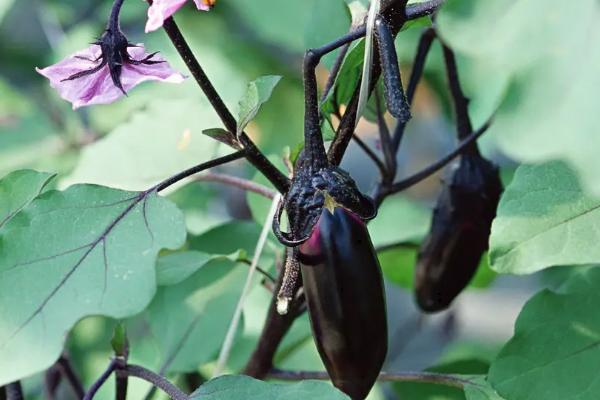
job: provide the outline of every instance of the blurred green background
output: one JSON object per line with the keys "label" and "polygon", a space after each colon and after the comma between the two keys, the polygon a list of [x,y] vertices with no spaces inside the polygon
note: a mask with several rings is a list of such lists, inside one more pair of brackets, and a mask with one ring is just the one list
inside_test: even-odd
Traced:
{"label": "blurred green background", "polygon": [[[0,0],[0,176],[22,167],[60,173],[56,185],[62,188],[74,183],[93,183],[139,191],[178,171],[228,151],[201,134],[202,130],[222,126],[192,78],[180,85],[146,83],[134,89],[129,96],[109,105],[95,106],[73,111],[33,68],[47,66],[84,47],[102,33],[111,2],[94,0]],[[287,146],[293,150],[302,142],[303,102],[301,63],[304,49],[322,44],[348,31],[352,19],[345,0],[220,0],[211,13],[200,13],[190,6],[177,13],[176,20],[211,80],[234,114],[247,83],[264,74],[284,77],[247,131],[279,167]],[[416,311],[410,292],[415,249],[402,248],[380,253],[380,258],[387,280],[390,323],[390,352],[385,370],[416,370],[436,365],[440,371],[485,373],[491,357],[511,334],[513,319],[528,295],[537,287],[536,278],[515,283],[511,278],[498,279],[486,293],[476,290],[463,296],[451,310],[435,317],[423,317]],[[182,283],[160,287],[158,296],[144,313],[127,321],[132,349],[132,361],[166,373],[181,384],[199,377],[188,373],[198,371],[207,379],[245,275],[245,268],[226,260],[217,260]],[[209,183],[192,183],[168,194],[184,212],[190,235],[186,249],[225,255],[242,248],[251,256],[269,201]],[[413,114],[399,158],[399,177],[421,168],[452,149],[454,136],[440,50],[436,43],[429,58],[424,79],[416,96]],[[439,174],[401,195],[387,200],[370,229],[376,246],[401,241],[418,243],[428,229],[431,207],[439,188]],[[87,387],[107,364],[111,352],[109,343],[115,321],[99,317],[82,320],[68,338],[67,349]],[[122,28],[132,43],[143,42],[149,51],[159,51],[177,70],[188,73],[162,30],[144,35],[146,7],[142,1],[126,1],[122,15]],[[271,295],[257,282],[244,311],[244,324],[228,367],[229,372],[239,372],[254,346]],[[281,368],[313,370],[322,369],[304,316],[296,322],[277,356],[276,365]],[[374,392],[371,398],[428,399],[462,398],[462,393],[443,388],[382,384]],[[377,180],[375,167],[357,147],[351,146],[343,164],[366,192]],[[419,36],[427,20],[412,24],[398,36],[397,44],[405,83]],[[209,299],[197,298],[199,320],[193,318],[195,337],[185,348],[177,347],[191,319],[182,299],[213,292]],[[482,82],[476,66],[459,58],[464,87],[470,92]],[[500,154],[490,137],[481,141],[485,154],[504,165],[509,182],[513,165]],[[239,162],[218,170],[267,183],[246,164]],[[271,270],[283,251],[272,237],[260,266]],[[357,133],[377,150],[377,126],[362,120]],[[476,123],[483,121],[490,108],[488,99],[477,98],[471,110]],[[483,265],[473,286],[488,288],[495,277],[487,265]],[[43,396],[43,376],[26,381],[29,395]],[[143,398],[148,386],[132,380],[130,391],[132,398]],[[503,301],[505,306],[492,317],[487,314],[494,303]],[[59,390],[59,398],[73,398],[65,384]],[[325,66],[317,72],[321,86],[328,76]],[[103,389],[98,398],[111,398],[111,384]],[[169,349],[178,348],[177,356],[169,358]],[[331,65],[331,56],[323,64]]]}

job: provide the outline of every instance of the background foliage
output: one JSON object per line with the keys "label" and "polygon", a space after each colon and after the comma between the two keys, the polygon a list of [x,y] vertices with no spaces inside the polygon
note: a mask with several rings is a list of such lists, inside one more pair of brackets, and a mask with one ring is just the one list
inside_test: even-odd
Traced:
{"label": "background foliage", "polygon": [[[73,360],[87,388],[102,372],[111,353],[110,338],[118,318],[127,326],[133,361],[182,382],[194,371],[208,380],[242,286],[270,200],[206,182],[186,182],[162,196],[144,191],[171,174],[230,151],[201,133],[221,124],[191,78],[181,85],[144,84],[114,104],[72,111],[35,71],[86,45],[102,31],[110,2],[65,0],[0,0],[0,176],[0,306],[0,385],[23,377],[29,399],[43,395],[43,373],[63,351]],[[600,389],[596,380],[600,326],[596,310],[600,282],[598,245],[599,141],[597,117],[600,58],[599,2],[580,0],[576,5],[560,0],[449,0],[436,19],[441,37],[456,51],[475,127],[497,111],[491,130],[480,143],[485,154],[501,165],[506,187],[492,231],[489,252],[471,286],[448,312],[431,318],[418,314],[410,296],[416,248],[428,230],[431,206],[439,189],[439,175],[383,203],[379,217],[369,227],[386,278],[391,345],[385,370],[427,370],[459,375],[468,382],[462,390],[429,384],[381,383],[373,390],[372,399],[597,399]],[[187,8],[176,15],[179,25],[228,106],[248,119],[247,131],[280,167],[282,155],[301,145],[303,97],[300,75],[303,49],[324,43],[348,31],[357,2],[343,1],[222,0],[209,14]],[[407,174],[433,161],[453,147],[453,129],[439,44],[435,44],[415,100],[414,114],[398,159],[401,174]],[[242,376],[212,380],[195,391],[194,398],[342,398],[328,384],[307,381],[290,385],[258,382]],[[239,373],[260,335],[270,294],[256,277],[226,372]],[[276,366],[287,369],[322,370],[305,316],[297,320],[277,353]],[[160,51],[180,71],[186,70],[162,31],[142,35],[146,9],[139,2],[127,1],[124,8],[122,25],[130,40]],[[366,192],[376,181],[376,170],[358,148],[352,146],[343,163]],[[410,24],[397,38],[402,71],[408,72],[419,35],[427,20]],[[347,60],[337,85],[351,88],[357,79],[360,43]],[[271,236],[259,266],[272,273],[282,250]],[[246,164],[239,162],[218,170],[267,183]],[[376,148],[376,125],[362,120],[357,132]],[[143,398],[149,387],[132,379],[129,390],[133,398]],[[248,83],[261,76],[268,81],[247,92]],[[273,95],[257,111],[246,105],[267,100],[270,89]],[[112,398],[108,384],[97,398]],[[72,396],[67,387],[60,387],[61,399]],[[320,84],[326,80],[326,67],[319,70]],[[344,90],[336,94],[343,103]]]}

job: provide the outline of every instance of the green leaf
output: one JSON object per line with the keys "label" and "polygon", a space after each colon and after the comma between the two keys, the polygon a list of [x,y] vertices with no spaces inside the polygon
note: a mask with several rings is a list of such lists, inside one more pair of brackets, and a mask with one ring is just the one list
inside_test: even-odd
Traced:
{"label": "green leaf", "polygon": [[189,372],[197,370],[198,366],[215,359],[222,344],[228,328],[247,274],[247,268],[226,259],[222,259],[209,263],[178,284],[160,287],[146,314],[152,332],[157,342],[161,355],[160,372]]}
{"label": "green leaf", "polygon": [[278,384],[268,383],[245,376],[223,376],[212,380],[204,384],[190,395],[190,400],[276,400],[284,399],[295,400],[321,400],[348,399],[348,397],[328,383],[319,381],[303,381],[292,384]]}
{"label": "green leaf", "polygon": [[489,89],[496,93],[495,102],[489,102],[488,116],[499,106],[489,133],[494,136],[501,149],[510,156],[523,162],[536,163],[559,159],[566,161],[578,172],[584,185],[596,194],[600,194],[600,179],[596,171],[600,170],[600,158],[596,155],[600,144],[596,113],[600,106],[600,91],[590,89],[600,87],[600,47],[596,45],[600,39],[600,26],[596,23],[600,17],[600,9],[597,0],[580,0],[574,8],[572,3],[559,0],[491,0],[487,1],[465,0],[451,0],[439,13],[436,24],[444,41],[466,58],[484,69],[491,83],[479,86],[475,92],[469,94],[475,101],[489,95]]}
{"label": "green leaf", "polygon": [[[311,17],[306,26],[305,31],[305,48],[311,48],[319,47],[347,33],[350,27],[351,20],[349,12],[344,0],[329,0],[327,1],[315,1],[312,6]],[[333,63],[338,52],[336,51],[326,55],[322,59],[322,64],[330,68]]]}
{"label": "green leaf", "polygon": [[158,251],[163,248],[179,248],[184,242],[186,233],[181,212],[170,202],[158,196],[155,191],[143,192],[128,192],[92,185],[76,185],[64,191],[50,191],[39,196],[5,226],[0,249],[0,346],[2,353],[0,360],[0,385],[25,377],[49,367],[60,355],[66,334],[79,319],[92,315],[104,315],[119,319],[138,313],[149,303],[155,291],[155,263]]}
{"label": "green leaf", "polygon": [[93,183],[130,190],[143,190],[165,178],[192,166],[215,157],[215,151],[220,144],[202,134],[203,130],[218,125],[219,121],[206,100],[178,99],[160,100],[153,101],[145,110],[134,113],[129,121],[120,125],[105,137],[84,148],[79,162],[73,173],[61,182],[62,187],[75,183]]}
{"label": "green leaf", "polygon": [[129,350],[129,344],[128,340],[126,327],[123,322],[118,322],[113,331],[113,335],[111,339],[111,346],[115,354],[122,357],[127,357]]}
{"label": "green leaf", "polygon": [[597,227],[600,220],[600,199],[595,199],[585,195],[579,185],[575,174],[562,162],[552,162],[536,166],[523,166],[518,169],[511,184],[507,188],[500,202],[496,218],[493,223],[490,244],[490,258],[492,268],[500,273],[528,274],[552,266],[600,263],[600,249],[597,245],[600,237]]}
{"label": "green leaf", "polygon": [[242,146],[237,139],[234,134],[224,129],[220,128],[213,128],[209,129],[206,129],[202,131],[203,134],[211,138],[229,146],[235,149],[240,150],[242,149]]}
{"label": "green leaf", "polygon": [[417,243],[426,235],[430,225],[430,211],[426,208],[415,202],[405,197],[400,196],[396,196],[387,199],[379,209],[377,217],[369,224],[369,231],[373,242],[375,246],[384,246],[396,243],[404,242]]}
{"label": "green leaf", "polygon": [[54,178],[54,174],[39,172],[31,170],[21,170],[10,173],[0,180],[0,230],[14,216],[22,209],[27,206],[30,202],[42,192],[49,182]]}
{"label": "green leaf", "polygon": [[194,250],[198,250],[210,254],[230,254],[242,249],[248,254],[254,253],[256,243],[260,234],[261,227],[253,222],[230,222],[214,228],[201,235],[190,238],[190,245]]}
{"label": "green leaf", "polygon": [[600,316],[596,309],[600,299],[600,292],[597,285],[591,290],[570,294],[558,294],[545,290],[537,294],[525,305],[516,322],[514,335],[492,363],[488,379],[499,394],[510,400],[533,399],[556,400],[572,399],[585,400],[597,399],[600,392],[600,382],[597,375],[597,361],[600,357]]}
{"label": "green leaf", "polygon": [[362,64],[364,60],[364,40],[360,40],[351,46],[343,62],[333,87],[328,94],[325,100],[321,105],[321,109],[324,115],[335,113],[337,111],[337,107],[349,103],[361,77],[362,71]]}
{"label": "green leaf", "polygon": [[280,82],[281,76],[262,76],[249,83],[245,93],[239,103],[239,109],[237,129],[236,135],[239,135],[255,117],[263,104],[268,101],[276,85]]}
{"label": "green leaf", "polygon": [[198,251],[183,251],[169,254],[158,258],[157,265],[157,284],[161,286],[165,286],[177,284],[183,281],[200,269],[212,261],[220,259],[226,259],[235,262],[244,256],[245,252],[241,251],[236,252],[229,255],[213,255]]}

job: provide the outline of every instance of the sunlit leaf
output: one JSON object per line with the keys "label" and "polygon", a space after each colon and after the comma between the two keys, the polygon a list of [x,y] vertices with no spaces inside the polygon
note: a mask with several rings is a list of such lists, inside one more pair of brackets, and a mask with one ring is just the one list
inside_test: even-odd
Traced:
{"label": "sunlit leaf", "polygon": [[518,169],[511,184],[507,188],[499,204],[497,215],[492,227],[490,242],[490,258],[492,267],[496,272],[522,274],[531,273],[551,266],[592,264],[600,262],[600,249],[597,245],[600,237],[597,227],[600,220],[600,199],[590,197],[583,192],[573,171],[562,162],[553,162],[537,166],[523,166]]}
{"label": "sunlit leaf", "polygon": [[[596,150],[600,145],[596,113],[600,105],[600,91],[591,89],[600,87],[600,47],[596,45],[600,39],[600,28],[597,22],[600,17],[600,7],[596,0],[580,0],[575,8],[572,3],[559,0],[525,0],[521,1],[501,0],[478,1],[452,0],[447,3],[438,16],[436,23],[443,38],[454,49],[486,70],[491,83],[490,87],[484,84],[478,86],[472,97],[489,96],[489,89],[494,90],[496,102],[489,102],[489,115],[496,106],[500,106],[489,133],[494,136],[502,150],[518,160],[531,163],[560,159],[568,162],[581,175],[583,185],[600,195],[600,180],[596,172],[600,167],[600,161]],[[499,91],[494,82],[499,79],[503,82]]]}
{"label": "sunlit leaf", "polygon": [[596,308],[600,300],[600,292],[597,284],[589,290],[567,294],[558,294],[545,290],[537,294],[525,305],[515,324],[515,334],[492,363],[488,379],[499,394],[510,400],[540,399],[549,400],[559,400],[570,399],[589,400],[596,399],[600,390],[600,382],[597,378],[597,361],[600,356],[600,318]]}
{"label": "sunlit leaf", "polygon": [[17,380],[49,367],[60,354],[67,333],[79,319],[91,315],[105,315],[120,319],[140,312],[150,301],[155,291],[155,262],[157,254],[161,248],[176,248],[182,245],[186,234],[181,213],[172,203],[158,196],[155,191],[141,192],[128,192],[91,185],[76,185],[64,191],[48,191],[34,200],[4,227],[0,250],[0,347],[0,384]]}

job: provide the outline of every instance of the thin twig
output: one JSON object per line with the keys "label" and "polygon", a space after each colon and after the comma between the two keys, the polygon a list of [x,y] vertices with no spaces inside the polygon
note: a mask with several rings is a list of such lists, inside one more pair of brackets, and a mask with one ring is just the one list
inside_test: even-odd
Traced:
{"label": "thin twig", "polygon": [[[446,68],[447,77],[454,108],[457,130],[458,139],[461,140],[468,136],[473,129],[469,115],[468,109],[469,99],[465,96],[460,83],[458,69],[454,53],[447,45],[443,44],[443,52]],[[477,155],[479,153],[476,142],[466,150]]]}
{"label": "thin twig", "polygon": [[59,358],[57,362],[57,366],[63,376],[65,377],[73,391],[77,399],[82,399],[84,396],[84,389],[82,384],[80,380],[75,373],[68,358],[63,355]]}
{"label": "thin twig", "polygon": [[[379,381],[410,382],[438,384],[459,388],[464,388],[465,385],[469,385],[480,386],[468,379],[460,378],[454,375],[437,373],[423,372],[405,372],[395,373],[381,372],[378,378]],[[269,378],[281,380],[289,380],[293,381],[310,379],[317,380],[329,380],[330,378],[327,372],[315,371],[295,371],[273,370],[268,374]]]}
{"label": "thin twig", "polygon": [[244,158],[246,154],[246,150],[241,150],[225,156],[202,163],[190,168],[170,177],[159,183],[150,189],[159,192],[184,179],[195,174],[214,167],[225,164],[232,161]]}
{"label": "thin twig", "polygon": [[[260,273],[262,275],[268,280],[272,283],[276,282],[275,278],[267,271],[257,265],[256,267],[256,271]],[[253,265],[252,264],[252,260],[246,259],[241,259],[240,262],[249,266]]]}
{"label": "thin twig", "polygon": [[243,308],[246,298],[251,288],[253,276],[264,247],[271,228],[271,223],[275,215],[281,196],[277,195],[273,199],[269,212],[266,218],[260,235],[256,245],[252,261],[246,280],[230,325],[224,340],[215,369],[214,376],[218,376],[223,370],[228,360],[237,331]]}
{"label": "thin twig", "polygon": [[106,369],[101,375],[92,385],[88,391],[84,394],[83,400],[92,400],[97,392],[107,380],[116,368],[116,363],[117,363],[115,359],[111,359],[110,363]]}
{"label": "thin twig", "polygon": [[267,198],[273,199],[276,193],[276,192],[263,185],[257,183],[249,180],[226,174],[211,172],[207,172],[194,178],[197,181],[214,182],[221,183],[241,189],[246,191],[255,193]]}
{"label": "thin twig", "polygon": [[472,145],[489,127],[491,123],[491,119],[476,131],[472,133],[460,142],[456,149],[435,163],[429,166],[409,177],[402,180],[383,190],[382,195],[385,196],[402,191],[415,184],[423,180],[445,166],[458,156],[463,153],[465,149]]}
{"label": "thin twig", "polygon": [[128,375],[136,377],[151,383],[160,389],[165,393],[173,400],[188,400],[190,397],[165,378],[139,365],[128,364],[122,371]]}
{"label": "thin twig", "polygon": [[387,176],[387,171],[386,167],[375,152],[361,139],[358,135],[354,134],[353,139],[356,143],[374,163],[382,176]]}

